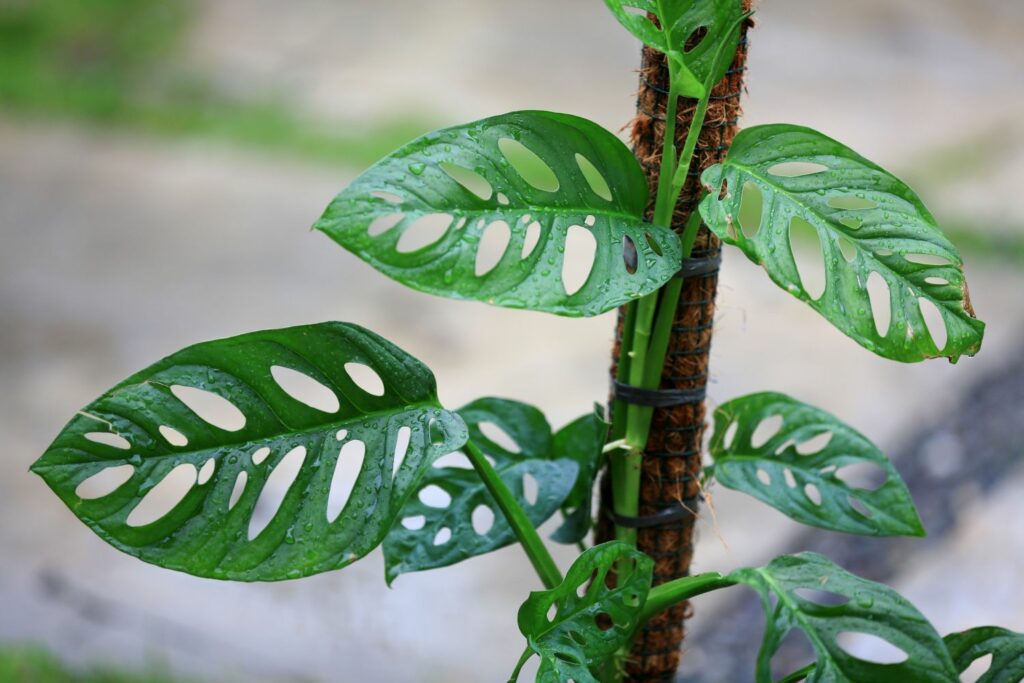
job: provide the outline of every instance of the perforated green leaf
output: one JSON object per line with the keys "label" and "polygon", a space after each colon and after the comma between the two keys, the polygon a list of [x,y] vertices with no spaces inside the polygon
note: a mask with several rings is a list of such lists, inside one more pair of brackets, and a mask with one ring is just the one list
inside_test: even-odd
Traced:
{"label": "perforated green leaf", "polygon": [[[771,683],[770,661],[786,636],[793,628],[801,630],[813,646],[818,661],[806,680],[811,683],[950,683],[957,680],[957,673],[939,635],[915,607],[891,588],[853,575],[815,552],[777,558],[765,567],[737,570],[728,578],[752,587],[759,593],[767,619],[765,634],[757,665],[756,683]],[[865,634],[882,639],[905,654],[903,661],[883,664],[855,657],[837,641],[841,634]]]}
{"label": "perforated green leaf", "polygon": [[[571,680],[580,683],[595,681],[592,671],[628,642],[637,625],[640,610],[646,600],[652,578],[653,560],[624,542],[612,541],[589,549],[579,556],[567,573],[564,582],[554,589],[532,593],[520,608],[518,622],[520,630],[527,639],[531,649],[540,656],[541,661],[536,680],[542,683],[559,683]],[[618,584],[610,588],[605,581],[614,566],[618,576]]]}
{"label": "perforated green leaf", "polygon": [[[724,163],[707,168],[701,179],[710,192],[699,206],[703,219],[720,238],[739,247],[754,262],[762,265],[775,283],[814,308],[841,331],[880,356],[910,363],[931,357],[973,355],[980,349],[984,328],[971,309],[959,252],[940,232],[935,221],[917,195],[903,182],[842,144],[808,128],[781,124],[747,128],[737,136]],[[791,231],[796,226],[818,236],[825,275],[825,289],[815,298],[809,294],[791,247]],[[760,219],[737,225],[745,194],[760,192],[762,204]],[[890,321],[873,316],[869,280],[875,272],[880,279],[877,307],[889,310]],[[926,322],[924,309],[935,315],[937,343]]]}
{"label": "perforated green leaf", "polygon": [[[438,407],[434,377],[422,363],[373,333],[354,325],[328,323],[248,334],[191,346],[128,378],[75,415],[33,468],[84,523],[115,547],[151,563],[205,577],[251,581],[282,580],[340,568],[365,555],[382,541],[410,494],[435,458],[461,446],[468,435],[462,419]],[[115,468],[131,472],[126,481],[105,495],[83,497],[93,476]],[[363,444],[362,463],[345,502],[331,492],[336,470],[359,462],[358,442]],[[154,520],[132,517],[140,505],[162,503],[170,509]],[[276,513],[266,497],[270,477],[287,487]],[[174,471],[188,493],[155,490]]]}
{"label": "perforated green leaf", "polygon": [[[402,512],[402,520],[390,532],[384,542],[387,578],[390,583],[398,574],[445,566],[501,548],[516,540],[514,533],[482,481],[465,456],[457,454],[437,460],[417,486],[417,498],[409,501]],[[471,440],[489,457],[502,480],[517,499],[535,527],[551,517],[565,501],[576,481],[579,466],[551,435],[551,429],[541,411],[524,403],[498,398],[482,398],[457,411],[468,427]],[[505,441],[503,445],[492,439],[488,433]]]}
{"label": "perforated green leaf", "polygon": [[968,669],[974,661],[987,655],[991,655],[990,664],[982,675],[976,679],[976,683],[1019,683],[1024,680],[1024,635],[1000,627],[986,626],[948,635],[943,639],[958,672],[962,673]]}
{"label": "perforated green leaf", "polygon": [[[740,32],[740,19],[744,13],[742,0],[604,0],[607,6],[622,25],[645,44],[667,55],[677,80],[676,85],[682,95],[699,99],[704,93],[704,83],[716,84],[723,77],[731,61],[730,57],[735,51]],[[720,50],[726,56],[715,61]],[[658,23],[652,22],[648,15],[653,15]]]}
{"label": "perforated green leaf", "polygon": [[906,486],[886,456],[861,434],[828,413],[782,394],[766,392],[738,398],[721,405],[714,413],[715,427],[708,447],[714,460],[714,477],[724,486],[748,493],[802,523],[831,530],[873,536],[924,536],[924,530]]}
{"label": "perforated green leaf", "polygon": [[603,461],[603,449],[609,426],[604,420],[602,407],[596,404],[594,412],[579,418],[557,432],[554,438],[554,449],[560,456],[570,458],[579,465],[579,472],[572,490],[561,506],[564,522],[550,537],[557,542],[571,544],[579,543],[588,535],[592,525],[592,506],[595,482]]}
{"label": "perforated green leaf", "polygon": [[[579,117],[547,112],[524,110],[434,132],[406,145],[373,166],[336,197],[314,227],[386,275],[413,288],[438,295],[572,316],[594,316],[657,289],[679,269],[681,260],[680,241],[669,228],[642,223],[648,192],[645,176],[629,149],[611,133]],[[567,234],[572,230],[592,236],[597,248],[589,275],[579,289],[568,293],[563,272],[568,257],[570,273],[576,264],[567,252]],[[488,252],[491,230],[500,248]]]}

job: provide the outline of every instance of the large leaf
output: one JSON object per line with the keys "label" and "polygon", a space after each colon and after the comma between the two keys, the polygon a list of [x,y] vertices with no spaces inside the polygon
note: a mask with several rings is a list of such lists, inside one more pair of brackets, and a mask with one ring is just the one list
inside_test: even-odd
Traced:
{"label": "large leaf", "polygon": [[[722,404],[714,413],[715,426],[709,448],[714,461],[714,477],[724,486],[748,493],[802,523],[836,531],[873,536],[924,535],[924,530],[906,485],[885,455],[865,437],[830,414],[782,394],[766,392],[745,396]],[[877,481],[874,475],[884,475],[884,481]]]}
{"label": "large leaf", "polygon": [[603,417],[601,407],[596,405],[593,413],[581,417],[559,430],[554,436],[554,450],[562,457],[567,457],[579,464],[579,473],[571,491],[561,506],[564,522],[550,537],[557,542],[569,544],[580,543],[586,536],[592,527],[592,507],[595,482],[603,461],[603,450],[609,426]]}
{"label": "large leaf", "polygon": [[[644,174],[629,149],[612,134],[583,118],[550,112],[524,111],[499,116],[427,134],[377,163],[337,196],[314,227],[388,276],[418,290],[452,298],[484,301],[501,306],[539,310],[567,316],[593,316],[657,289],[680,268],[681,248],[677,237],[666,227],[644,224],[642,218],[649,194]],[[563,278],[570,229],[592,236],[597,248],[588,278],[576,292],[568,293]],[[483,247],[491,230],[502,249],[489,254]],[[433,242],[404,247],[402,238]],[[485,260],[503,254],[492,268]],[[429,235],[431,224],[444,234]]]}
{"label": "large leaf", "polygon": [[[731,61],[740,33],[740,20],[744,13],[742,0],[604,0],[607,6],[622,25],[645,44],[667,55],[677,81],[677,87],[682,95],[697,98],[704,94],[705,83],[713,85],[723,77]],[[720,51],[727,56],[718,58]]]}
{"label": "large leaf", "polygon": [[[191,346],[126,379],[75,416],[33,468],[82,521],[115,547],[151,563],[205,577],[250,581],[295,578],[341,567],[365,555],[382,541],[412,491],[435,458],[461,446],[468,435],[461,418],[438,407],[434,378],[427,367],[387,341],[358,326],[341,323],[323,324],[260,332]],[[364,456],[344,509],[330,511],[332,484],[343,447],[344,457],[358,459],[361,441]],[[179,502],[154,521],[131,517],[138,505],[165,502],[172,491],[154,491],[170,474],[187,487]],[[125,482],[104,496],[83,498],[78,486],[112,467],[131,473]],[[295,477],[266,527],[252,517],[270,513],[262,497],[269,477],[288,479],[289,468]],[[383,387],[371,385],[374,373]]]}
{"label": "large leaf", "polygon": [[991,662],[980,678],[976,679],[976,683],[1019,683],[1024,680],[1024,634],[997,627],[988,626],[975,628],[964,632],[947,635],[944,641],[958,672],[962,673],[967,670],[974,661],[987,655],[991,655]]}
{"label": "large leaf", "polygon": [[[402,521],[391,530],[384,543],[388,583],[402,573],[447,566],[503,547],[517,540],[514,533],[481,479],[463,454],[438,459],[417,486],[417,498],[410,501],[402,512]],[[519,402],[496,398],[485,398],[472,402],[458,411],[468,427],[471,440],[492,460],[495,469],[536,527],[557,512],[572,490],[579,471],[577,462],[558,449],[544,415],[535,408]],[[536,491],[527,496],[527,481]]]}
{"label": "large leaf", "polygon": [[[770,662],[786,635],[795,628],[803,632],[815,650],[818,661],[806,680],[810,683],[949,683],[957,680],[956,671],[939,635],[915,607],[891,588],[853,575],[814,552],[776,558],[767,567],[742,569],[732,573],[729,578],[752,587],[760,594],[767,619],[765,635],[758,659],[756,681],[760,683],[771,683]],[[882,639],[907,655],[903,661],[883,664],[858,658],[846,650],[837,640],[843,633],[867,635]]]}
{"label": "large leaf", "polygon": [[[979,350],[985,325],[975,318],[970,304],[959,253],[937,228],[936,222],[917,195],[903,182],[842,144],[808,128],[781,124],[753,127],[739,133],[724,163],[707,168],[701,179],[710,192],[699,207],[708,226],[726,242],[739,246],[753,262],[763,265],[773,282],[814,308],[841,331],[880,356],[910,363],[931,357],[973,355]],[[790,241],[794,227],[817,235],[825,276],[824,290],[813,297],[803,280]],[[744,195],[761,194],[760,219],[738,227]],[[880,310],[876,324],[868,281],[876,272],[880,279],[875,304]],[[926,321],[925,311],[934,316],[934,337]],[[889,310],[888,324],[880,311]]]}
{"label": "large leaf", "polygon": [[[640,612],[650,589],[654,561],[625,543],[614,541],[591,548],[580,555],[569,570],[563,583],[554,589],[532,593],[519,610],[518,623],[532,650],[540,656],[541,661],[536,680],[542,683],[559,683],[570,680],[582,683],[596,681],[591,672],[627,643],[637,625]],[[608,574],[614,567],[618,580],[613,588],[608,586]]]}

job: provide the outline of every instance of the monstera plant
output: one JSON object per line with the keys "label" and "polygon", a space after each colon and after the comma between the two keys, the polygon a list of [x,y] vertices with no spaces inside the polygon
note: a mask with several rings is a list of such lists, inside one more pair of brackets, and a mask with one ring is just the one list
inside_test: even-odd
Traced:
{"label": "monstera plant", "polygon": [[[994,655],[982,681],[1009,683],[1024,678],[1024,635],[989,626],[941,637],[916,608],[892,589],[851,574],[816,553],[779,557],[765,566],[689,576],[652,586],[652,558],[636,549],[636,527],[620,524],[614,541],[588,547],[596,475],[608,466],[616,520],[637,514],[640,462],[651,426],[651,404],[624,402],[611,421],[600,406],[555,431],[537,408],[501,398],[480,398],[460,408],[440,405],[432,371],[396,345],[353,323],[327,322],[201,343],[179,351],[124,380],[77,413],[32,468],[83,523],[116,548],[150,563],[202,577],[240,581],[281,581],[341,569],[381,547],[389,583],[404,573],[444,567],[518,542],[536,569],[542,589],[528,595],[517,616],[525,642],[521,658],[508,654],[512,680],[536,656],[538,681],[617,681],[637,627],[666,607],[710,591],[744,584],[760,595],[768,622],[755,669],[758,683],[773,681],[772,657],[789,631],[801,630],[815,651],[812,664],[783,676],[784,681],[948,682],[983,655]],[[619,379],[625,389],[656,390],[666,358],[666,341],[697,230],[703,225],[765,269],[768,278],[872,353],[904,363],[977,353],[985,330],[970,306],[960,255],[916,193],[899,179],[825,134],[788,123],[754,127],[739,134],[723,162],[703,170],[699,209],[685,225],[672,226],[673,211],[690,170],[713,88],[725,74],[749,15],[742,0],[605,0],[614,17],[646,45],[665,54],[669,75],[665,144],[653,194],[637,158],[614,134],[574,115],[524,110],[432,132],[395,151],[366,171],[332,201],[314,227],[378,271],[423,293],[572,317],[593,316],[627,304]],[[715,410],[707,476],[758,499],[800,522],[844,534],[923,536],[924,527],[898,471],[869,439],[831,414],[783,394],[761,393],[728,400]],[[825,284],[818,292],[802,278],[790,237],[798,229],[816,236],[824,264]],[[839,642],[844,632],[879,637],[904,653],[901,661],[884,664],[859,659]],[[573,231],[588,234],[596,246],[588,278],[576,286],[564,280],[567,244]],[[536,529],[557,514],[563,519],[552,540],[583,548],[564,575]],[[844,467],[867,462],[885,475],[874,489],[858,488],[836,474]],[[694,112],[683,145],[675,145],[676,112],[684,105]],[[880,313],[868,287],[876,278],[888,294]],[[493,232],[502,246],[498,256],[480,247]],[[286,490],[269,517],[261,500]],[[174,483],[180,491],[170,506],[165,500]]]}

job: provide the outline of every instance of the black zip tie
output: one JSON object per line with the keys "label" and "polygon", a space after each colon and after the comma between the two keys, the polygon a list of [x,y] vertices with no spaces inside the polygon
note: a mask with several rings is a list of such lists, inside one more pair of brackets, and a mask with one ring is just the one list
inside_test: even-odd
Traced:
{"label": "black zip tie", "polygon": [[615,525],[626,528],[635,529],[655,527],[680,521],[694,515],[694,511],[683,503],[677,503],[672,506],[650,515],[633,517],[620,515],[611,510],[607,510],[607,516]]}
{"label": "black zip tie", "polygon": [[706,387],[701,387],[690,389],[647,389],[624,384],[613,378],[611,390],[613,398],[631,404],[655,408],[664,408],[688,404],[701,403],[706,397]]}
{"label": "black zip tie", "polygon": [[683,260],[681,269],[676,273],[675,277],[688,278],[707,275],[718,271],[722,263],[721,251],[713,256],[695,258],[691,257]]}

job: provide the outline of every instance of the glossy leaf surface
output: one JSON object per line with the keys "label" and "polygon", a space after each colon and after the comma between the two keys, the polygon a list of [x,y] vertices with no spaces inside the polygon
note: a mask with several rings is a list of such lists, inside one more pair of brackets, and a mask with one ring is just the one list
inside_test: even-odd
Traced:
{"label": "glossy leaf surface", "polygon": [[[714,476],[724,486],[748,493],[799,522],[826,529],[870,536],[924,535],[924,530],[906,486],[886,456],[860,433],[828,413],[782,394],[766,392],[749,395],[722,404],[714,413],[715,425],[709,447],[714,463]],[[883,475],[881,483],[872,475]]]}
{"label": "glossy leaf surface", "polygon": [[[415,289],[443,296],[574,316],[596,315],[657,289],[680,268],[681,246],[671,229],[644,224],[642,218],[649,194],[645,176],[629,149],[611,133],[584,119],[569,115],[525,110],[433,132],[405,146],[373,166],[336,197],[315,227],[386,275]],[[594,254],[588,276],[578,289],[568,290],[565,278],[589,259],[584,246],[568,239],[571,231],[581,240],[592,239]],[[491,231],[495,240],[488,252]]]}
{"label": "glossy leaf surface", "polygon": [[[956,672],[939,635],[915,607],[891,588],[853,575],[815,552],[775,558],[767,567],[737,570],[729,578],[752,587],[760,594],[767,620],[764,640],[758,658],[756,683],[771,683],[770,661],[786,636],[793,628],[803,631],[817,655],[816,665],[806,680],[810,683],[859,682],[888,683],[947,683],[957,680]],[[841,634],[864,634],[882,639],[905,655],[902,660],[883,664],[855,657],[837,640]]]}
{"label": "glossy leaf surface", "polygon": [[[519,628],[528,641],[530,648],[540,656],[541,661],[536,680],[543,683],[558,683],[571,680],[581,683],[596,681],[591,671],[627,643],[637,625],[639,613],[650,589],[654,561],[625,543],[613,541],[589,549],[580,555],[569,570],[563,583],[554,589],[532,593],[520,609],[518,617]],[[605,581],[614,566],[620,580],[614,588],[609,588]]]}
{"label": "glossy leaf surface", "polygon": [[1024,634],[997,627],[987,626],[947,635],[944,641],[958,672],[964,673],[976,659],[991,655],[990,664],[982,675],[976,679],[976,683],[1019,683],[1024,680]]}
{"label": "glossy leaf surface", "polygon": [[[667,55],[677,76],[677,87],[682,95],[699,99],[704,93],[704,83],[716,84],[723,77],[731,61],[728,56],[735,52],[740,30],[739,21],[745,12],[741,0],[605,0],[605,3],[620,23],[645,44]],[[715,62],[720,48],[727,56]],[[651,21],[647,14],[654,15],[657,23]]]}
{"label": "glossy leaf surface", "polygon": [[592,526],[592,507],[595,483],[603,461],[603,449],[609,426],[603,419],[600,405],[595,407],[595,412],[581,417],[559,430],[554,436],[554,450],[561,457],[570,458],[579,465],[579,473],[571,491],[561,506],[564,522],[550,537],[557,542],[568,544],[578,543],[586,537]]}
{"label": "glossy leaf surface", "polygon": [[[151,563],[205,577],[250,581],[295,578],[345,566],[379,545],[433,459],[463,445],[468,434],[461,418],[438,407],[434,377],[422,363],[373,333],[353,324],[323,324],[259,332],[191,346],[126,379],[75,416],[33,468],[82,521],[115,547]],[[80,485],[112,467],[131,471],[126,482],[103,495],[82,498]],[[336,469],[352,466],[346,459],[355,458],[356,468],[348,482],[349,498],[329,511]],[[153,521],[132,518],[141,505],[173,503],[181,499]],[[174,470],[182,485],[176,495],[162,487]],[[270,503],[276,491],[281,501],[276,509]],[[379,387],[365,379],[375,375]]]}
{"label": "glossy leaf surface", "polygon": [[[984,327],[971,308],[959,252],[939,230],[934,219],[916,194],[900,180],[842,144],[808,128],[781,124],[747,128],[737,136],[724,163],[707,168],[701,179],[710,192],[699,206],[703,219],[721,239],[740,248],[753,262],[762,265],[775,283],[809,305],[862,346],[886,358],[910,363],[943,355],[953,360],[980,350]],[[791,232],[798,229],[817,239],[821,251],[802,273],[791,243]],[[760,218],[738,226],[745,194],[760,194]],[[822,292],[808,293],[810,268],[823,267],[824,285]],[[869,284],[873,277],[881,278],[877,286]]]}
{"label": "glossy leaf surface", "polygon": [[[395,525],[384,542],[387,578],[389,582],[402,573],[445,566],[501,548],[516,540],[514,533],[477,473],[463,457],[441,458],[426,473],[417,488],[417,496],[405,506],[400,523]],[[528,404],[498,398],[485,398],[472,402],[458,411],[468,427],[471,440],[492,460],[495,470],[518,501],[535,527],[550,518],[568,497],[577,479],[579,464],[560,449],[543,414]]]}

